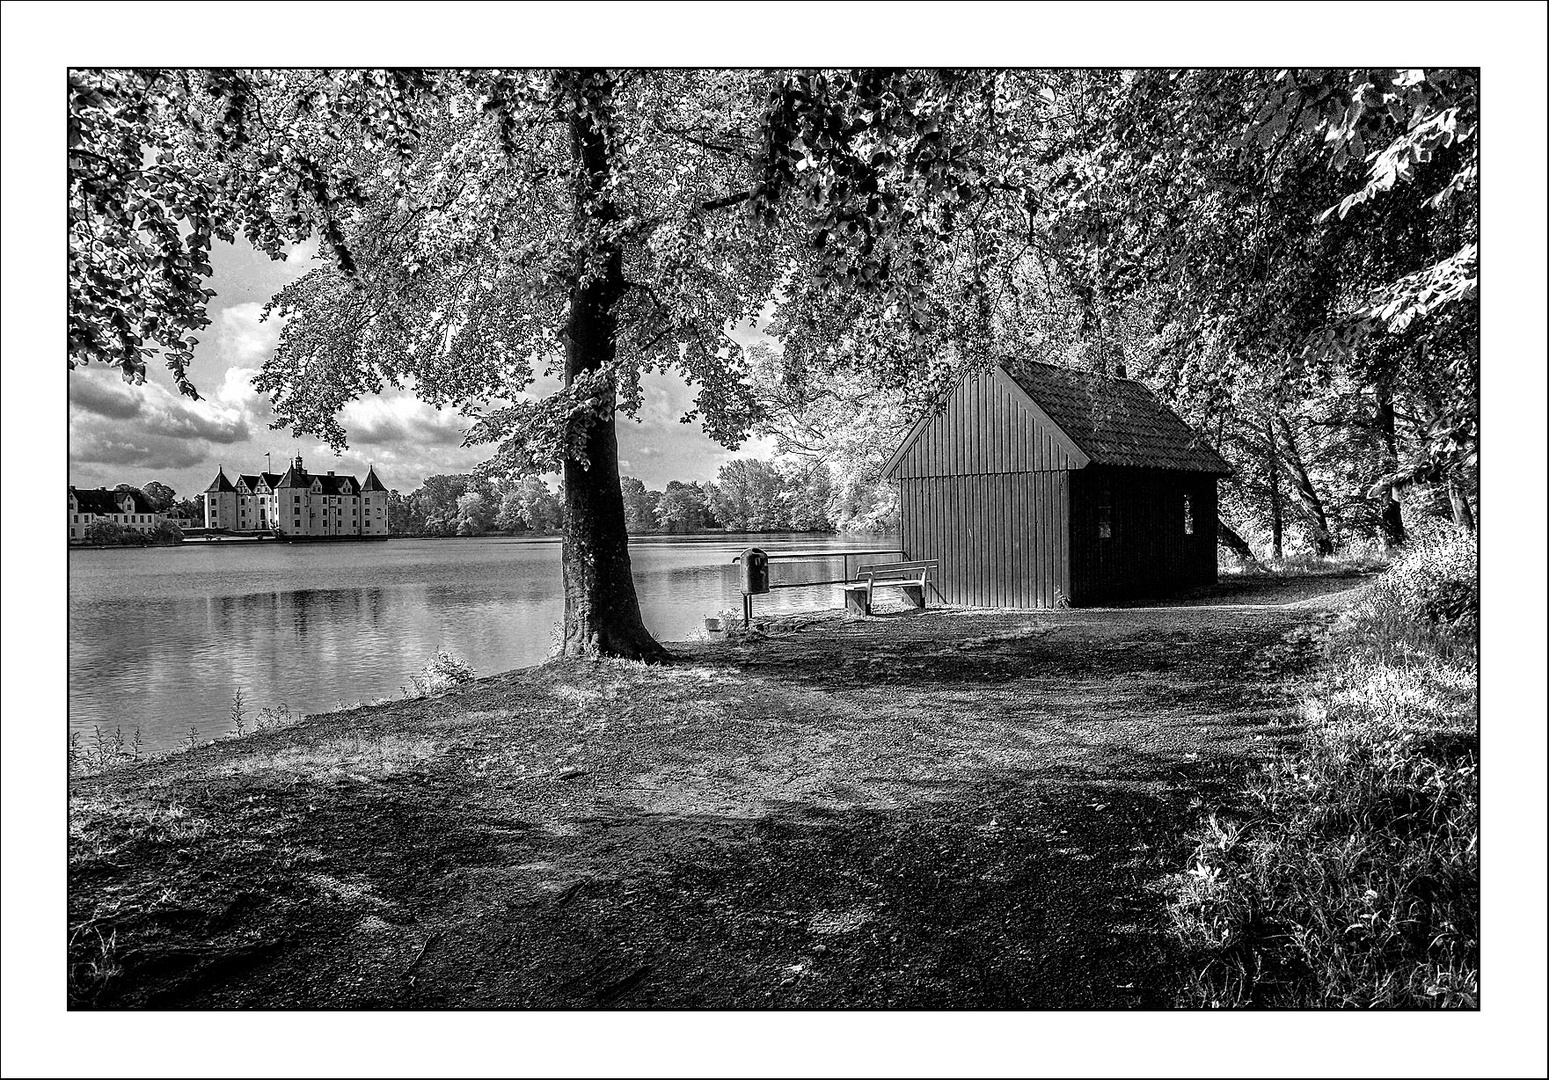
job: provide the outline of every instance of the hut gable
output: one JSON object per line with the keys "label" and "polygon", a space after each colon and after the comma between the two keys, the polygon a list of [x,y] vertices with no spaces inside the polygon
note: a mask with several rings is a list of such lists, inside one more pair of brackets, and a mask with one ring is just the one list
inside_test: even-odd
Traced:
{"label": "hut gable", "polygon": [[883,476],[894,478],[1066,471],[1083,467],[1089,462],[1086,453],[1004,369],[996,368],[966,374],[937,408],[920,418],[883,468]]}

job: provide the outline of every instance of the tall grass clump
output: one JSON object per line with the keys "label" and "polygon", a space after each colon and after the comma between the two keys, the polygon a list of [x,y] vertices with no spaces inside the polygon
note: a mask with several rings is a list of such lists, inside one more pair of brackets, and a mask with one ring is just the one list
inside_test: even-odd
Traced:
{"label": "tall grass clump", "polygon": [[421,674],[408,676],[417,696],[426,697],[433,696],[474,680],[476,676],[475,670],[459,657],[442,647],[434,653],[427,662]]}
{"label": "tall grass clump", "polygon": [[1322,678],[1305,704],[1306,734],[1299,748],[1270,763],[1250,780],[1237,813],[1219,811],[1207,819],[1173,905],[1174,928],[1196,960],[1185,994],[1188,1004],[1214,1006],[1382,1007],[1477,1007],[1479,987],[1477,655],[1478,631],[1477,548],[1473,536],[1450,531],[1416,540],[1363,594],[1335,629]]}

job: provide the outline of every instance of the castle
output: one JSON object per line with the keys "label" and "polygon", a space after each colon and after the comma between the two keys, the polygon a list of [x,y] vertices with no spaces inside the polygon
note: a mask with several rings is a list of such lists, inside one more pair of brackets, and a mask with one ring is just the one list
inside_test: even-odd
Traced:
{"label": "castle", "polygon": [[205,527],[232,533],[273,533],[287,537],[365,537],[389,535],[388,492],[371,466],[363,483],[351,475],[338,476],[332,471],[317,475],[306,471],[299,453],[284,473],[239,474],[234,483],[221,469],[205,493]]}

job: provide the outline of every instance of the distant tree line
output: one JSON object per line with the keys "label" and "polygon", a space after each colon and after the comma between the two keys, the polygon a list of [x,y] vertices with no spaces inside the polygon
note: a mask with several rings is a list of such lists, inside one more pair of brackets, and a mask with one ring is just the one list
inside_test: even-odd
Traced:
{"label": "distant tree line", "polygon": [[[631,534],[687,534],[707,531],[790,532],[834,532],[863,519],[844,500],[854,501],[853,486],[837,481],[829,464],[783,456],[771,461],[748,458],[733,459],[722,466],[714,481],[669,481],[662,490],[650,489],[639,478],[624,476],[622,482],[627,528]],[[389,525],[395,535],[452,536],[551,534],[562,531],[564,520],[563,498],[539,477],[506,484],[474,474],[430,476],[421,487],[406,496],[395,490],[389,494]],[[865,527],[889,524],[885,514],[865,519]]]}
{"label": "distant tree line", "polygon": [[558,532],[563,526],[561,499],[539,478],[528,478],[511,484],[501,484],[473,474],[433,475],[407,497],[394,488],[388,495],[389,530],[394,535],[429,536],[477,536],[493,533],[516,534],[546,534]]}

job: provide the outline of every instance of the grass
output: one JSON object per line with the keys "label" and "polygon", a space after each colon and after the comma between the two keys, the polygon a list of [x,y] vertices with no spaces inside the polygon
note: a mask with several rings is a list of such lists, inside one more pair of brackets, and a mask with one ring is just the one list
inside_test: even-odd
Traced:
{"label": "grass", "polygon": [[1220,551],[1219,573],[1225,578],[1250,577],[1311,577],[1357,573],[1373,573],[1386,569],[1391,561],[1389,554],[1379,550],[1350,549],[1326,557],[1309,552],[1292,553],[1281,558],[1250,562],[1244,561],[1223,547]]}
{"label": "grass", "polygon": [[1303,706],[1308,731],[1299,749],[1281,756],[1252,779],[1234,811],[1217,810],[1202,824],[1190,865],[1180,879],[1172,908],[1174,931],[1196,958],[1184,1002],[1212,1007],[1477,1007],[1479,998],[1477,549],[1473,537],[1450,531],[1418,540],[1367,590],[1336,630],[1321,682]]}

